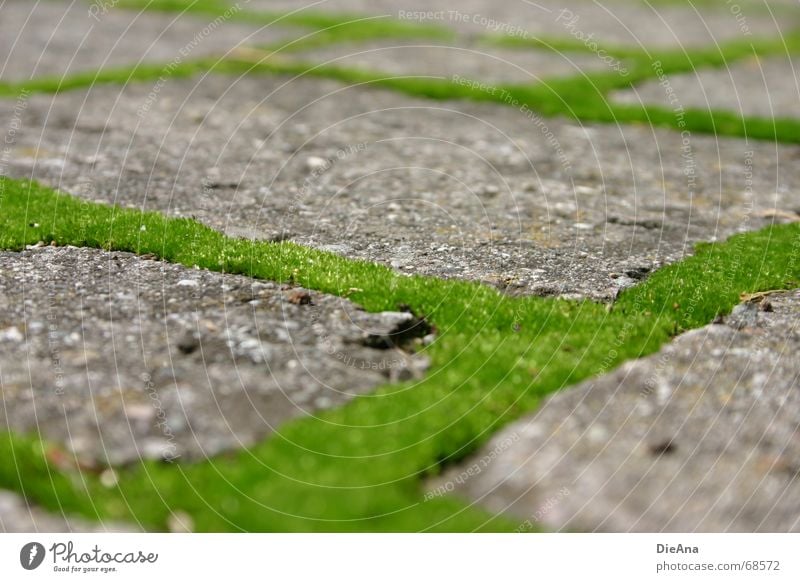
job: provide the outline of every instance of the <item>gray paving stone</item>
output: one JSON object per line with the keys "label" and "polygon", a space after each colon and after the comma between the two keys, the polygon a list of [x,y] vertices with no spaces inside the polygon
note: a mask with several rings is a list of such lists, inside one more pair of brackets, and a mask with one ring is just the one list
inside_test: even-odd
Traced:
{"label": "gray paving stone", "polygon": [[250,26],[224,18],[220,19],[200,16],[102,9],[111,3],[56,0],[33,2],[26,0],[4,0],[0,8],[0,80],[8,82],[46,76],[62,77],[80,72],[145,63],[162,63],[181,62],[204,56],[223,54],[242,43],[260,43],[273,42],[287,37],[287,31],[273,27]]}
{"label": "gray paving stone", "polygon": [[558,53],[540,50],[515,50],[486,45],[441,44],[414,42],[389,42],[331,46],[291,55],[310,63],[327,63],[334,66],[364,69],[398,75],[429,76],[452,79],[454,75],[487,83],[508,84],[531,84],[554,77],[574,76],[586,72],[608,70],[608,66],[594,55],[567,53]]}
{"label": "gray paving stone", "polygon": [[386,382],[418,378],[427,366],[427,357],[397,348],[377,349],[370,338],[391,338],[393,330],[413,316],[407,313],[368,314],[347,300],[242,277],[208,272],[116,253],[87,249],[43,247],[0,256],[0,427],[36,434],[63,446],[65,458],[90,466],[127,463],[140,459],[199,459],[258,442],[288,419],[310,415],[341,404]]}
{"label": "gray paving stone", "polygon": [[[159,84],[143,83],[0,101],[0,174],[35,179],[86,199],[195,218],[233,236],[290,239],[347,256],[386,263],[399,271],[484,281],[514,293],[585,296],[606,300],[663,264],[680,259],[693,243],[800,217],[800,148],[628,126],[583,126],[499,105],[426,101],[372,88],[301,78],[211,76]],[[68,248],[31,248],[22,253],[0,253],[0,387],[2,428],[37,433],[61,445],[65,461],[100,467],[144,458],[196,460],[260,441],[282,422],[342,404],[388,381],[413,379],[426,371],[425,355],[366,347],[364,337],[389,335],[408,313],[367,314],[345,300],[233,276],[202,272],[117,253]],[[458,491],[495,511],[517,516],[523,529],[788,531],[798,529],[797,367],[793,360],[800,295],[771,297],[772,312],[740,307],[726,322],[682,336],[661,353],[553,397],[539,413],[499,434],[482,454],[498,458]],[[682,6],[579,2],[493,2],[470,0],[435,21],[459,31],[465,47],[486,32],[587,38],[623,44],[671,47],[778,33],[798,24],[796,14],[783,11],[777,22],[748,0],[740,0],[746,21],[725,7],[697,12]],[[168,62],[181,55],[208,23],[204,18],[111,11],[92,20],[87,4],[7,2],[0,9],[0,45],[9,55],[0,78],[5,81],[137,62]],[[570,73],[565,56],[491,48],[480,58],[455,48],[378,50],[372,45],[314,50],[303,58],[322,60],[348,55],[341,63],[400,74],[463,75],[486,81],[522,82],[529,78],[499,56],[541,77]],[[1,492],[0,530],[84,531],[95,526],[30,508],[15,494]],[[285,33],[227,22],[197,44],[190,57],[224,52],[242,42],[271,42]],[[450,2],[336,0],[314,9],[390,14],[453,9]],[[784,63],[768,61],[766,86],[780,111],[790,111],[792,91]],[[733,74],[749,112],[765,105],[757,77],[745,62]],[[252,0],[251,6],[272,10],[301,7],[298,1]],[[603,66],[597,55],[586,54],[573,62],[581,71]],[[712,76],[715,103],[730,103],[726,84]],[[688,107],[698,89],[676,76]],[[463,466],[431,485],[447,490]]]}
{"label": "gray paving stone", "polygon": [[403,272],[484,281],[514,293],[575,294],[608,300],[633,280],[625,273],[649,271],[683,256],[695,241],[723,238],[732,233],[796,218],[800,207],[799,146],[686,134],[643,126],[579,125],[559,119],[545,119],[510,106],[415,99],[388,91],[303,78],[209,76],[166,83],[157,93],[149,83],[29,97],[26,102],[0,101],[0,124],[15,128],[5,157],[4,172],[17,177],[32,178],[84,198],[195,218],[233,236],[268,238],[283,236],[350,257],[382,262]]}
{"label": "gray paving stone", "polygon": [[0,490],[0,533],[83,533],[106,532],[137,532],[142,531],[131,524],[89,522],[85,519],[59,515],[45,511],[37,507],[27,505],[23,498],[17,494],[9,491]]}
{"label": "gray paving stone", "polygon": [[750,36],[774,36],[778,31],[787,32],[797,26],[800,15],[791,2],[770,3],[773,15],[760,0],[743,0],[735,3],[740,10],[731,9],[721,2],[717,7],[695,7],[678,2],[649,6],[644,2],[626,0],[595,2],[588,0],[511,0],[500,2],[489,0],[465,0],[456,4],[449,0],[329,0],[313,4],[305,0],[252,0],[251,6],[265,9],[285,10],[305,8],[309,10],[375,14],[419,20],[415,13],[428,14],[426,22],[447,26],[464,34],[480,34],[496,32],[520,36],[526,33],[549,37],[585,38],[606,43],[653,47],[669,47],[711,45],[717,42]]}
{"label": "gray paving stone", "polygon": [[800,393],[797,388],[800,370],[796,355],[800,346],[800,291],[772,295],[761,303],[742,305],[724,322],[686,333],[651,357],[627,363],[614,372],[563,391],[549,398],[538,412],[500,431],[478,454],[431,484],[429,496],[453,490],[495,513],[503,512],[519,520],[521,531],[536,529],[595,531],[698,531],[783,532],[800,530]]}
{"label": "gray paving stone", "polygon": [[701,69],[689,74],[668,76],[668,81],[674,95],[667,92],[659,82],[648,82],[632,89],[612,94],[612,100],[623,103],[641,103],[659,105],[672,109],[677,105],[669,101],[676,98],[682,107],[706,110],[729,110],[745,116],[757,116],[769,118],[789,117],[800,118],[800,72],[796,57],[773,57],[765,60],[752,59],[736,63],[722,69]]}

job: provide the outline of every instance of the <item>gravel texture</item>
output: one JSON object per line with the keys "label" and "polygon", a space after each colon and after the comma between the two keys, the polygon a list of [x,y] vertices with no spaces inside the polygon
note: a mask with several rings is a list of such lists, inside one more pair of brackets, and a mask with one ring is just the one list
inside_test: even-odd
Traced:
{"label": "gravel texture", "polygon": [[509,106],[415,99],[384,90],[311,79],[210,77],[169,82],[152,101],[150,83],[31,97],[25,102],[0,101],[0,120],[15,128],[5,161],[5,172],[17,177],[31,177],[84,198],[193,217],[231,235],[264,238],[283,236],[348,256],[382,262],[404,272],[483,281],[516,293],[580,295],[607,300],[642,274],[683,256],[695,241],[719,239],[738,231],[763,227],[773,221],[796,220],[800,204],[800,146],[692,135],[640,126],[582,126],[557,119],[544,119]]}
{"label": "gravel texture", "polygon": [[735,3],[740,12],[731,9],[722,2],[716,7],[694,7],[688,3],[675,2],[669,4],[640,2],[628,0],[605,0],[601,2],[585,0],[505,0],[501,2],[490,0],[464,0],[456,4],[449,0],[330,0],[312,3],[307,0],[252,0],[251,6],[263,9],[287,10],[305,8],[309,10],[376,14],[415,20],[420,20],[416,13],[429,14],[424,22],[450,27],[464,34],[483,34],[496,32],[518,36],[567,37],[614,44],[654,47],[700,46],[750,36],[768,36],[796,28],[800,17],[793,0],[770,2],[771,14],[762,0],[741,0]]}
{"label": "gravel texture", "polygon": [[[139,258],[130,254],[66,247],[0,253],[0,387],[2,398],[0,425],[22,433],[37,433],[65,447],[64,455],[88,466],[128,463],[140,458],[199,459],[257,442],[289,418],[311,415],[372,391],[379,384],[419,377],[427,367],[427,357],[392,347],[376,350],[377,339],[392,338],[394,329],[414,318],[410,313],[366,313],[345,299],[236,276],[220,274]],[[424,336],[425,325],[416,326]]]}
{"label": "gravel texture", "polygon": [[108,532],[136,532],[140,530],[128,524],[121,524],[110,522],[99,523],[86,521],[85,519],[59,515],[45,511],[37,507],[26,504],[23,498],[17,494],[8,491],[0,490],[0,533],[85,533]]}
{"label": "gravel texture", "polygon": [[287,36],[286,31],[275,27],[257,27],[225,19],[217,21],[211,17],[103,9],[113,2],[94,2],[55,0],[32,2],[28,0],[3,0],[0,22],[0,56],[0,81],[17,81],[46,76],[61,77],[81,72],[141,63],[176,63],[208,55],[224,54],[241,43],[274,42]]}
{"label": "gravel texture", "polygon": [[297,53],[296,58],[312,63],[327,63],[334,66],[365,69],[401,76],[431,76],[441,78],[453,78],[454,75],[487,83],[508,84],[530,84],[551,78],[572,76],[587,72],[608,70],[608,65],[593,55],[554,52],[542,50],[518,50],[480,44],[435,44],[428,42],[405,42],[388,41],[381,43],[373,43],[331,46]]}
{"label": "gravel texture", "polygon": [[[800,72],[789,57],[774,57],[762,60],[755,58],[734,64],[722,69],[698,70],[689,74],[670,76],[668,79],[675,97],[684,108],[730,110],[746,116],[777,117],[800,117]],[[623,103],[640,103],[660,105],[671,109],[675,107],[663,86],[657,81],[649,81],[633,89],[614,93],[611,100]]]}
{"label": "gravel texture", "polygon": [[783,532],[800,530],[800,394],[798,390],[800,335],[800,292],[774,294],[756,304],[742,304],[721,324],[714,324],[685,334],[653,356],[628,363],[609,374],[551,396],[536,414],[518,421],[497,434],[475,458],[495,457],[466,476],[475,459],[470,459],[433,484],[431,494],[452,489],[495,513],[502,512],[520,520],[520,530],[537,529],[595,531],[698,531]]}

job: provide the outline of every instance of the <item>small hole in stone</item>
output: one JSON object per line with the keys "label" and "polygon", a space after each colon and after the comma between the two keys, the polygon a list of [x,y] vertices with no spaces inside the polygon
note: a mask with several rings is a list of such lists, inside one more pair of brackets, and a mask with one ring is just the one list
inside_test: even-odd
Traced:
{"label": "small hole in stone", "polygon": [[674,453],[677,449],[676,445],[670,440],[665,440],[649,447],[651,454],[658,456],[663,455]]}

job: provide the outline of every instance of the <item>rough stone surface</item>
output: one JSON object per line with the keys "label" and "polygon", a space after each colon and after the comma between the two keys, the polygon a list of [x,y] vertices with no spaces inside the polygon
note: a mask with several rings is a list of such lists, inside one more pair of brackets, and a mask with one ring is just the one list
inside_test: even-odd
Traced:
{"label": "rough stone surface", "polygon": [[[391,266],[400,272],[485,281],[510,293],[585,296],[606,300],[687,252],[693,243],[800,217],[800,146],[690,135],[643,126],[579,125],[496,104],[420,100],[374,87],[303,78],[199,76],[191,79],[139,83],[0,100],[0,175],[33,178],[85,199],[195,218],[232,236],[287,239]],[[99,472],[100,483],[113,488],[116,474],[107,467],[143,458],[192,461],[252,444],[289,419],[314,414],[370,392],[381,383],[420,377],[427,365],[422,341],[403,350],[391,347],[391,332],[413,317],[407,313],[366,314],[346,300],[241,277],[210,273],[117,253],[66,247],[0,253],[0,428],[41,435],[54,443],[49,460]],[[457,492],[520,520],[520,529],[609,530],[798,530],[798,412],[796,351],[800,296],[795,292],[740,306],[720,324],[687,334],[656,355],[551,398],[538,414],[503,431],[482,454],[497,458]],[[795,0],[770,1],[737,0],[740,16],[729,6],[578,0],[466,0],[455,6],[451,0],[328,0],[309,9],[411,18],[410,11],[444,11],[429,21],[456,30],[455,46],[386,49],[396,41],[315,49],[298,58],[376,69],[398,75],[461,75],[486,83],[521,82],[606,67],[597,54],[566,55],[489,47],[477,38],[492,33],[675,49],[785,32],[799,25]],[[210,17],[110,10],[92,19],[88,2],[5,0],[0,20],[1,82],[142,63],[166,64],[283,38],[284,31],[228,21],[203,34]],[[684,107],[704,106],[704,88],[713,107],[738,109],[756,115],[793,115],[798,93],[784,61],[739,62],[730,70],[670,78]],[[17,495],[0,491],[0,531],[90,531],[96,526],[29,507]],[[296,9],[310,4],[300,0],[250,0],[247,9]],[[170,531],[192,530],[191,517],[178,511],[167,521]],[[647,102],[661,103],[662,87],[648,83],[637,89]],[[461,466],[431,487],[445,487],[467,470]]]}
{"label": "rough stone surface", "polygon": [[2,3],[0,25],[0,81],[17,81],[46,76],[61,77],[80,72],[144,63],[166,64],[204,56],[223,54],[242,43],[260,43],[273,42],[286,36],[286,31],[275,27],[256,27],[224,19],[215,23],[215,18],[190,15],[168,15],[160,13],[101,9],[113,3],[57,0],[34,2],[26,0],[6,0]]}
{"label": "rough stone surface", "polygon": [[[746,116],[777,117],[800,117],[800,75],[791,59],[784,57],[774,57],[765,60],[752,59],[732,64],[722,69],[698,70],[689,74],[677,75],[668,78],[675,97],[684,108],[730,110]],[[649,81],[633,89],[613,94],[612,100],[624,103],[640,103],[660,105],[671,109],[675,107],[663,86],[657,81]]]}
{"label": "rough stone surface", "polygon": [[365,69],[401,76],[431,76],[441,78],[452,78],[456,75],[486,83],[509,84],[529,84],[555,77],[572,76],[587,72],[608,70],[608,65],[595,56],[577,53],[559,53],[541,50],[516,50],[481,44],[472,45],[423,42],[407,42],[388,41],[381,43],[337,45],[297,53],[295,57],[311,63],[328,63],[335,66]]}
{"label": "rough stone surface", "polygon": [[[456,493],[476,501],[493,512],[504,512],[520,520],[520,529],[612,531],[760,531],[783,532],[800,530],[800,397],[798,351],[800,347],[800,292],[773,294],[759,304],[739,308],[722,324],[714,324],[685,334],[653,356],[628,363],[612,373],[552,396],[535,415],[518,421],[497,434],[477,458],[497,450],[496,459],[461,486],[455,483]],[[462,473],[463,467],[457,467],[432,486],[434,491]]]}
{"label": "rough stone surface", "polygon": [[[544,119],[509,106],[420,100],[383,90],[308,79],[210,77],[169,82],[151,102],[149,83],[31,97],[22,108],[13,101],[0,101],[0,120],[19,120],[7,155],[6,172],[17,177],[30,177],[84,198],[194,217],[233,236],[269,238],[283,236],[348,256],[381,262],[404,272],[486,281],[515,293],[576,294],[607,300],[631,282],[628,271],[643,273],[680,258],[697,240],[711,240],[778,221],[795,220],[800,209],[800,146],[685,134],[641,126],[578,125],[557,119]],[[136,115],[145,103],[149,112]]]}
{"label": "rough stone surface", "polygon": [[[580,37],[608,43],[655,47],[700,46],[747,36],[747,31],[754,36],[768,36],[796,28],[799,17],[794,0],[769,2],[773,15],[767,10],[762,0],[742,0],[735,5],[742,10],[738,15],[721,2],[718,7],[700,6],[696,7],[678,2],[651,4],[626,0],[608,0],[601,2],[586,0],[509,0],[500,2],[491,0],[465,0],[456,4],[449,0],[330,0],[312,3],[306,0],[252,0],[252,6],[264,9],[284,10],[305,8],[309,10],[377,14],[414,19],[413,12],[434,13],[427,22],[447,26],[465,34],[481,34],[496,32],[520,36],[525,32],[546,37]],[[577,21],[567,26],[577,16]]]}
{"label": "rough stone surface", "polygon": [[17,494],[8,491],[0,490],[0,533],[25,533],[29,532],[46,533],[60,533],[64,532],[75,533],[116,532],[137,532],[142,530],[128,524],[120,524],[112,522],[89,522],[84,519],[50,513],[37,507],[26,504],[23,498]]}
{"label": "rough stone surface", "polygon": [[424,354],[412,355],[397,348],[375,349],[379,338],[390,338],[398,323],[414,317],[407,313],[367,314],[345,299],[236,276],[218,274],[126,255],[87,249],[43,247],[16,253],[0,253],[0,425],[22,433],[37,433],[64,446],[69,459],[73,452],[81,464],[120,464],[143,458],[198,459],[257,442],[285,420],[337,406],[386,382],[419,377],[428,365]]}

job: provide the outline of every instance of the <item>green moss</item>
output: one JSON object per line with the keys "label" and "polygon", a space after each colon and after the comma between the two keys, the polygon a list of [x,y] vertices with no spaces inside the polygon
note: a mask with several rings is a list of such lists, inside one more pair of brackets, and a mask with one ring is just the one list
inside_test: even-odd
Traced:
{"label": "green moss", "polygon": [[[105,489],[94,475],[52,467],[45,446],[35,436],[4,435],[0,440],[0,486],[15,489],[48,508],[91,517],[136,520],[153,529],[164,529],[169,512],[180,508],[190,513],[200,531],[333,531],[510,530],[514,525],[448,498],[423,499],[422,480],[477,449],[498,428],[536,407],[542,396],[657,349],[675,333],[703,325],[738,302],[740,293],[799,285],[800,226],[788,225],[733,237],[726,243],[702,246],[694,256],[664,269],[621,296],[612,309],[593,303],[534,298],[512,299],[475,283],[399,276],[383,266],[346,259],[290,243],[266,243],[230,239],[195,222],[83,202],[31,183],[0,178],[0,248],[18,250],[38,241],[153,254],[171,262],[285,282],[342,295],[357,287],[363,291],[348,296],[371,310],[395,309],[402,303],[427,316],[441,333],[429,352],[434,366],[426,379],[414,385],[387,386],[340,409],[284,425],[275,436],[252,448],[194,465],[146,463],[120,470],[119,488]],[[692,131],[799,143],[800,121],[746,118],[724,111],[687,110],[680,115],[660,107],[620,105],[608,102],[609,92],[664,75],[725,66],[739,59],[799,52],[798,34],[779,39],[750,39],[692,51],[655,51],[621,46],[601,47],[623,61],[630,74],[602,72],[522,85],[475,88],[444,78],[406,77],[276,58],[298,49],[379,38],[451,38],[447,29],[389,19],[303,11],[289,14],[230,9],[231,3],[220,0],[124,0],[119,7],[191,12],[217,18],[227,12],[232,20],[305,29],[303,36],[263,48],[264,60],[200,59],[169,66],[145,65],[0,86],[0,96],[15,97],[23,91],[52,93],[104,83],[123,83],[206,73],[311,75],[385,88],[424,98],[486,101],[584,121],[644,123]],[[489,38],[483,40],[527,50],[592,52],[590,48],[571,38]]]}
{"label": "green moss", "polygon": [[118,9],[128,9],[187,13],[216,18],[222,17],[229,21],[237,22],[245,22],[252,25],[298,27],[324,34],[324,42],[347,41],[358,41],[377,38],[408,38],[449,39],[453,37],[451,30],[433,25],[398,20],[384,16],[373,16],[360,14],[330,13],[306,9],[287,12],[274,12],[250,9],[246,4],[221,0],[121,0],[114,6]]}
{"label": "green moss", "polygon": [[[709,68],[721,68],[741,59],[800,53],[800,33],[786,34],[779,38],[749,38],[692,50],[650,50],[646,48],[619,46],[597,46],[624,63],[627,75],[611,72],[582,73],[568,78],[547,79],[529,84],[496,86],[489,91],[465,87],[447,78],[397,76],[380,72],[288,61],[282,56],[299,50],[345,42],[351,43],[384,38],[454,39],[454,34],[447,28],[388,18],[318,12],[304,10],[287,13],[262,12],[245,8],[232,10],[233,3],[220,0],[122,0],[116,8],[188,12],[215,18],[227,14],[229,19],[264,25],[304,27],[309,32],[298,38],[263,47],[264,60],[258,63],[243,60],[235,54],[227,58],[194,60],[168,66],[142,65],[60,78],[45,78],[18,84],[0,83],[0,97],[16,97],[24,91],[50,93],[86,87],[101,83],[124,83],[186,76],[207,71],[231,74],[279,74],[308,75],[336,79],[346,83],[368,83],[411,95],[434,99],[464,99],[495,102],[503,105],[527,108],[545,117],[562,116],[582,122],[643,123],[693,132],[800,144],[800,121],[795,119],[744,117],[734,112],[700,109],[688,110],[679,114],[659,106],[618,104],[609,100],[610,93],[651,79]],[[594,52],[594,48],[572,38],[552,37],[525,38],[493,35],[484,37],[483,42],[506,45],[522,50],[544,50],[558,52]]]}
{"label": "green moss", "polygon": [[685,109],[680,114],[662,107],[617,104],[607,100],[606,93],[619,86],[619,75],[610,73],[544,81],[534,85],[491,85],[475,86],[461,83],[449,78],[440,78],[390,75],[376,71],[265,58],[260,62],[244,61],[232,59],[217,64],[215,71],[236,74],[288,74],[296,76],[312,76],[338,80],[344,83],[367,85],[390,89],[413,96],[441,100],[460,99],[494,103],[532,111],[543,117],[561,116],[582,122],[643,123],[697,133],[709,133],[721,136],[744,137],[790,143],[800,143],[800,120],[795,119],[746,117],[727,111],[699,109]]}
{"label": "green moss", "polygon": [[201,531],[433,531],[510,530],[514,525],[446,497],[423,498],[422,480],[473,451],[502,426],[536,407],[542,396],[590,376],[606,372],[623,361],[652,353],[675,333],[706,323],[738,302],[738,293],[795,286],[800,278],[800,225],[777,226],[697,249],[697,254],[661,271],[620,297],[613,310],[596,303],[537,298],[509,298],[486,286],[467,282],[399,276],[389,269],[292,244],[233,240],[196,222],[84,202],[31,183],[0,178],[0,248],[17,249],[38,241],[149,253],[175,263],[281,281],[292,281],[324,292],[343,294],[353,286],[363,290],[349,297],[370,310],[396,309],[403,302],[435,323],[440,335],[430,349],[433,367],[425,379],[413,385],[386,386],[339,409],[286,424],[268,440],[252,448],[196,464],[145,463],[121,470],[118,488],[104,488],[95,476],[51,467],[35,438],[0,437],[0,486],[19,490],[46,507],[97,517],[137,520],[152,529],[164,529],[170,510],[188,511]]}

